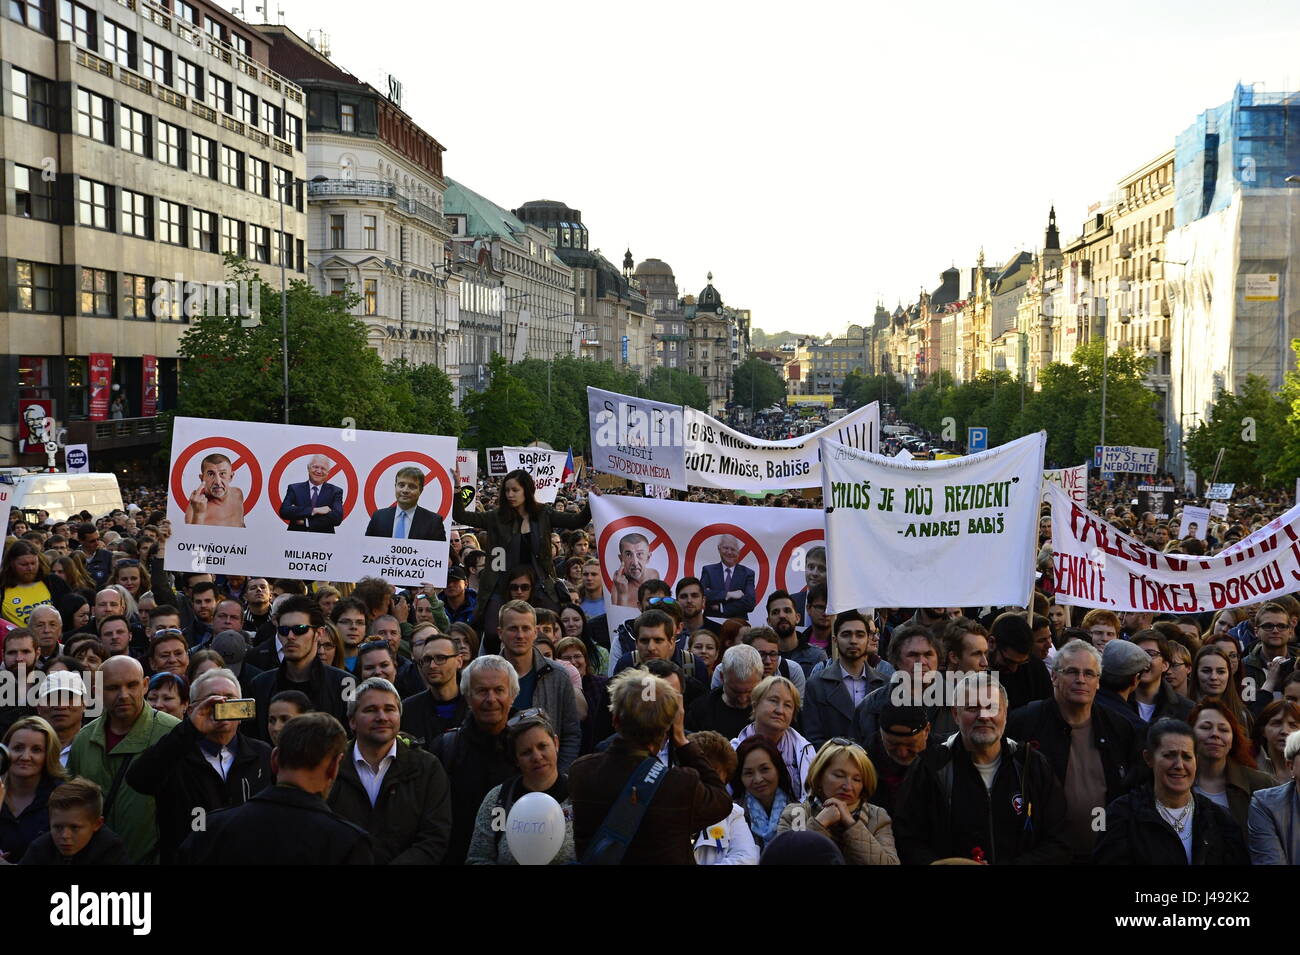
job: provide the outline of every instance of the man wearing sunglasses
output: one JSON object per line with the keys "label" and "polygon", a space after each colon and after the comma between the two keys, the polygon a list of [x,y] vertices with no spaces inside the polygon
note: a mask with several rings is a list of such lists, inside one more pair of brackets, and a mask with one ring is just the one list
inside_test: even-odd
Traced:
{"label": "man wearing sunglasses", "polygon": [[248,695],[256,699],[256,718],[243,724],[244,731],[269,742],[268,721],[270,699],[281,691],[294,690],[304,693],[312,702],[316,710],[333,715],[342,723],[347,720],[347,696],[356,681],[345,671],[322,663],[317,654],[317,642],[325,623],[323,612],[315,601],[304,595],[292,595],[285,598],[279,609],[277,635],[282,645],[283,658],[279,666],[259,674],[248,683]]}
{"label": "man wearing sunglasses", "polygon": [[430,751],[433,743],[442,733],[461,724],[467,712],[465,700],[460,692],[459,681],[461,659],[456,645],[451,638],[443,635],[435,635],[426,641],[416,652],[416,663],[428,686],[426,690],[403,699],[401,729]]}

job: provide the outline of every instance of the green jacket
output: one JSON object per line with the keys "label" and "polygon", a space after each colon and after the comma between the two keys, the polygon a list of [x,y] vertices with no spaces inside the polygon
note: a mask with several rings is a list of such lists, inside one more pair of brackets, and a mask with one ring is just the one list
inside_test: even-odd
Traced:
{"label": "green jacket", "polygon": [[106,825],[122,838],[133,865],[157,863],[158,838],[155,800],[136,791],[126,783],[126,768],[135,757],[167,735],[180,721],[170,715],[155,710],[145,702],[142,712],[129,732],[109,754],[106,750],[105,731],[108,719],[107,712],[86,725],[77,735],[72,744],[67,763],[68,774],[89,778],[101,786],[106,804],[115,778],[122,771],[117,793],[106,816]]}

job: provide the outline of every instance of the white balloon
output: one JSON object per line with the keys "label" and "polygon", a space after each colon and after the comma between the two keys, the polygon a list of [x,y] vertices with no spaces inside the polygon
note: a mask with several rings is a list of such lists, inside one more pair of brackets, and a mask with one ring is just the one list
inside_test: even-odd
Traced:
{"label": "white balloon", "polygon": [[506,821],[506,839],[512,853],[517,862],[523,865],[547,865],[552,861],[562,846],[565,834],[565,818],[560,804],[548,794],[539,792],[526,793],[514,803]]}

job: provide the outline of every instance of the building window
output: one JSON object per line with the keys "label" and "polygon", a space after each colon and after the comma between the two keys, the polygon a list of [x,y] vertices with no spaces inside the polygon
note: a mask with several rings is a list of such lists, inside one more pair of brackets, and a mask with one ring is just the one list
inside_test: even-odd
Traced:
{"label": "building window", "polygon": [[78,88],[76,92],[77,113],[76,118],[76,132],[100,142],[109,143],[108,132],[109,101],[104,97],[85,89]]}
{"label": "building window", "polygon": [[181,204],[161,199],[158,202],[158,240],[170,245],[185,246],[185,209]]}
{"label": "building window", "polygon": [[172,86],[171,55],[169,50],[148,40],[142,40],[140,62],[141,72],[150,79],[167,86]]}
{"label": "building window", "polygon": [[190,214],[191,236],[191,247],[206,252],[216,253],[218,249],[218,242],[216,228],[216,216],[210,212],[196,209],[192,209]]}
{"label": "building window", "polygon": [[366,315],[374,316],[378,314],[377,301],[377,279],[364,279],[364,306]]}
{"label": "building window", "polygon": [[238,150],[224,145],[221,148],[221,159],[220,182],[243,189],[244,183],[244,154]]}
{"label": "building window", "polygon": [[150,116],[140,111],[124,105],[119,105],[119,146],[128,151],[146,157],[151,156],[150,143]]}
{"label": "building window", "polygon": [[293,178],[289,171],[280,167],[275,167],[273,171],[273,180],[276,200],[283,204],[291,203],[291,198]]}
{"label": "building window", "polygon": [[245,254],[243,221],[223,216],[222,225],[221,252],[243,257]]}
{"label": "building window", "polygon": [[[121,194],[120,232],[125,235],[130,235],[142,238],[150,238],[149,221],[149,209],[150,197],[124,189]],[[160,206],[168,204],[160,200]]]}
{"label": "building window", "polygon": [[257,99],[253,94],[239,87],[236,92],[236,108],[235,112],[236,118],[250,126],[256,128],[258,124]]}
{"label": "building window", "polygon": [[184,168],[184,132],[180,127],[159,119],[157,125],[156,158],[163,163],[178,168]]}
{"label": "building window", "polygon": [[128,274],[122,274],[121,278],[122,292],[122,309],[121,314],[123,318],[146,319],[151,318],[150,303],[150,288],[151,284],[148,278],[144,276]]}
{"label": "building window", "polygon": [[355,131],[355,106],[351,104],[341,104],[340,109],[340,129],[344,132],[351,132]]}
{"label": "building window", "polygon": [[253,157],[249,157],[247,169],[248,170],[247,187],[249,191],[261,196],[268,196],[268,174],[269,164],[265,161]]}
{"label": "building window", "polygon": [[345,248],[345,235],[344,231],[345,217],[342,215],[330,215],[330,249],[341,249]]}
{"label": "building window", "polygon": [[288,123],[291,140],[295,149],[301,151],[303,147],[303,125],[301,117],[295,116],[289,116]]}
{"label": "building window", "polygon": [[8,15],[12,19],[42,33],[47,32],[47,20],[44,0],[8,0]]}
{"label": "building window", "polygon": [[209,178],[216,179],[215,156],[216,141],[195,133],[190,133],[189,167],[191,172]]}
{"label": "building window", "polygon": [[233,113],[232,84],[228,81],[209,72],[207,78],[208,105],[214,109],[229,115]]}
{"label": "building window", "polygon": [[202,69],[190,61],[177,57],[176,89],[185,96],[199,101],[203,101]]}
{"label": "building window", "polygon": [[78,224],[101,229],[111,229],[111,213],[110,190],[106,184],[83,178],[78,181]]}
{"label": "building window", "polygon": [[104,57],[129,69],[135,69],[135,37],[133,32],[105,18],[102,52]]}
{"label": "building window", "polygon": [[206,32],[215,39],[224,41],[224,28],[220,21],[216,20],[211,17],[208,17],[204,26]]}
{"label": "building window", "polygon": [[175,14],[193,24],[197,25],[201,22],[199,13],[195,6],[185,0],[173,0],[173,9]]}
{"label": "building window", "polygon": [[13,213],[18,216],[46,221],[57,221],[54,181],[45,177],[41,170],[20,165],[14,165],[14,176],[15,202]]}
{"label": "building window", "polygon": [[272,263],[289,267],[293,266],[292,255],[292,238],[288,233],[277,230],[271,230],[272,251]]}
{"label": "building window", "polygon": [[247,56],[251,56],[251,42],[247,37],[239,33],[231,32],[230,37],[230,42],[233,48],[242,55]]}
{"label": "building window", "polygon": [[80,313],[84,315],[105,316],[110,318],[113,314],[113,298],[110,273],[104,270],[82,267],[80,275]]}
{"label": "building window", "polygon": [[84,49],[93,50],[97,49],[95,29],[95,15],[90,9],[71,0],[59,0],[59,22],[58,39],[63,40],[70,40]]}
{"label": "building window", "polygon": [[53,266],[26,261],[18,261],[16,265],[17,273],[17,302],[19,310],[35,312],[55,312],[55,270]]}
{"label": "building window", "polygon": [[262,128],[273,135],[280,138],[284,138],[283,121],[281,108],[263,99],[262,104],[262,115],[263,123]]}
{"label": "building window", "polygon": [[259,225],[249,224],[249,242],[252,259],[257,262],[270,264],[270,246],[269,229]]}
{"label": "building window", "polygon": [[345,296],[346,290],[346,279],[334,277],[330,279],[331,285],[330,295],[340,297]]}
{"label": "building window", "polygon": [[363,215],[363,231],[364,243],[363,248],[370,250],[377,250],[377,217],[373,215]]}
{"label": "building window", "polygon": [[50,121],[51,84],[42,77],[14,68],[12,72],[11,87],[11,115],[18,119],[49,129]]}

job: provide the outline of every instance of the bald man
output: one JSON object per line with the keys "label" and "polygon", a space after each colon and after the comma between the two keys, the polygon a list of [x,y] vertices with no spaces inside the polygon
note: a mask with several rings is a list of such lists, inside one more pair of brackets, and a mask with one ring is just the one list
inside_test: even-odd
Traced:
{"label": "bald man", "polygon": [[141,664],[130,656],[115,656],[105,661],[100,671],[103,713],[84,727],[72,742],[66,765],[70,775],[87,777],[100,785],[104,792],[106,825],[123,839],[133,864],[149,864],[157,861],[156,802],[125,783],[125,770],[134,759],[169,733],[180,721],[168,714],[155,710],[145,703],[146,680]]}
{"label": "bald man", "polygon": [[34,608],[29,618],[28,627],[36,637],[39,659],[42,663],[61,653],[62,619],[58,610],[49,604],[41,604]]}
{"label": "bald man", "polygon": [[334,469],[334,463],[326,455],[316,454],[309,459],[307,467],[307,481],[289,485],[278,514],[286,522],[289,531],[333,534],[343,518],[343,490],[327,481]]}
{"label": "bald man", "polygon": [[200,461],[200,484],[190,495],[185,514],[185,524],[244,528],[244,501],[243,492],[233,485],[233,466],[229,457],[220,453],[211,453]]}

